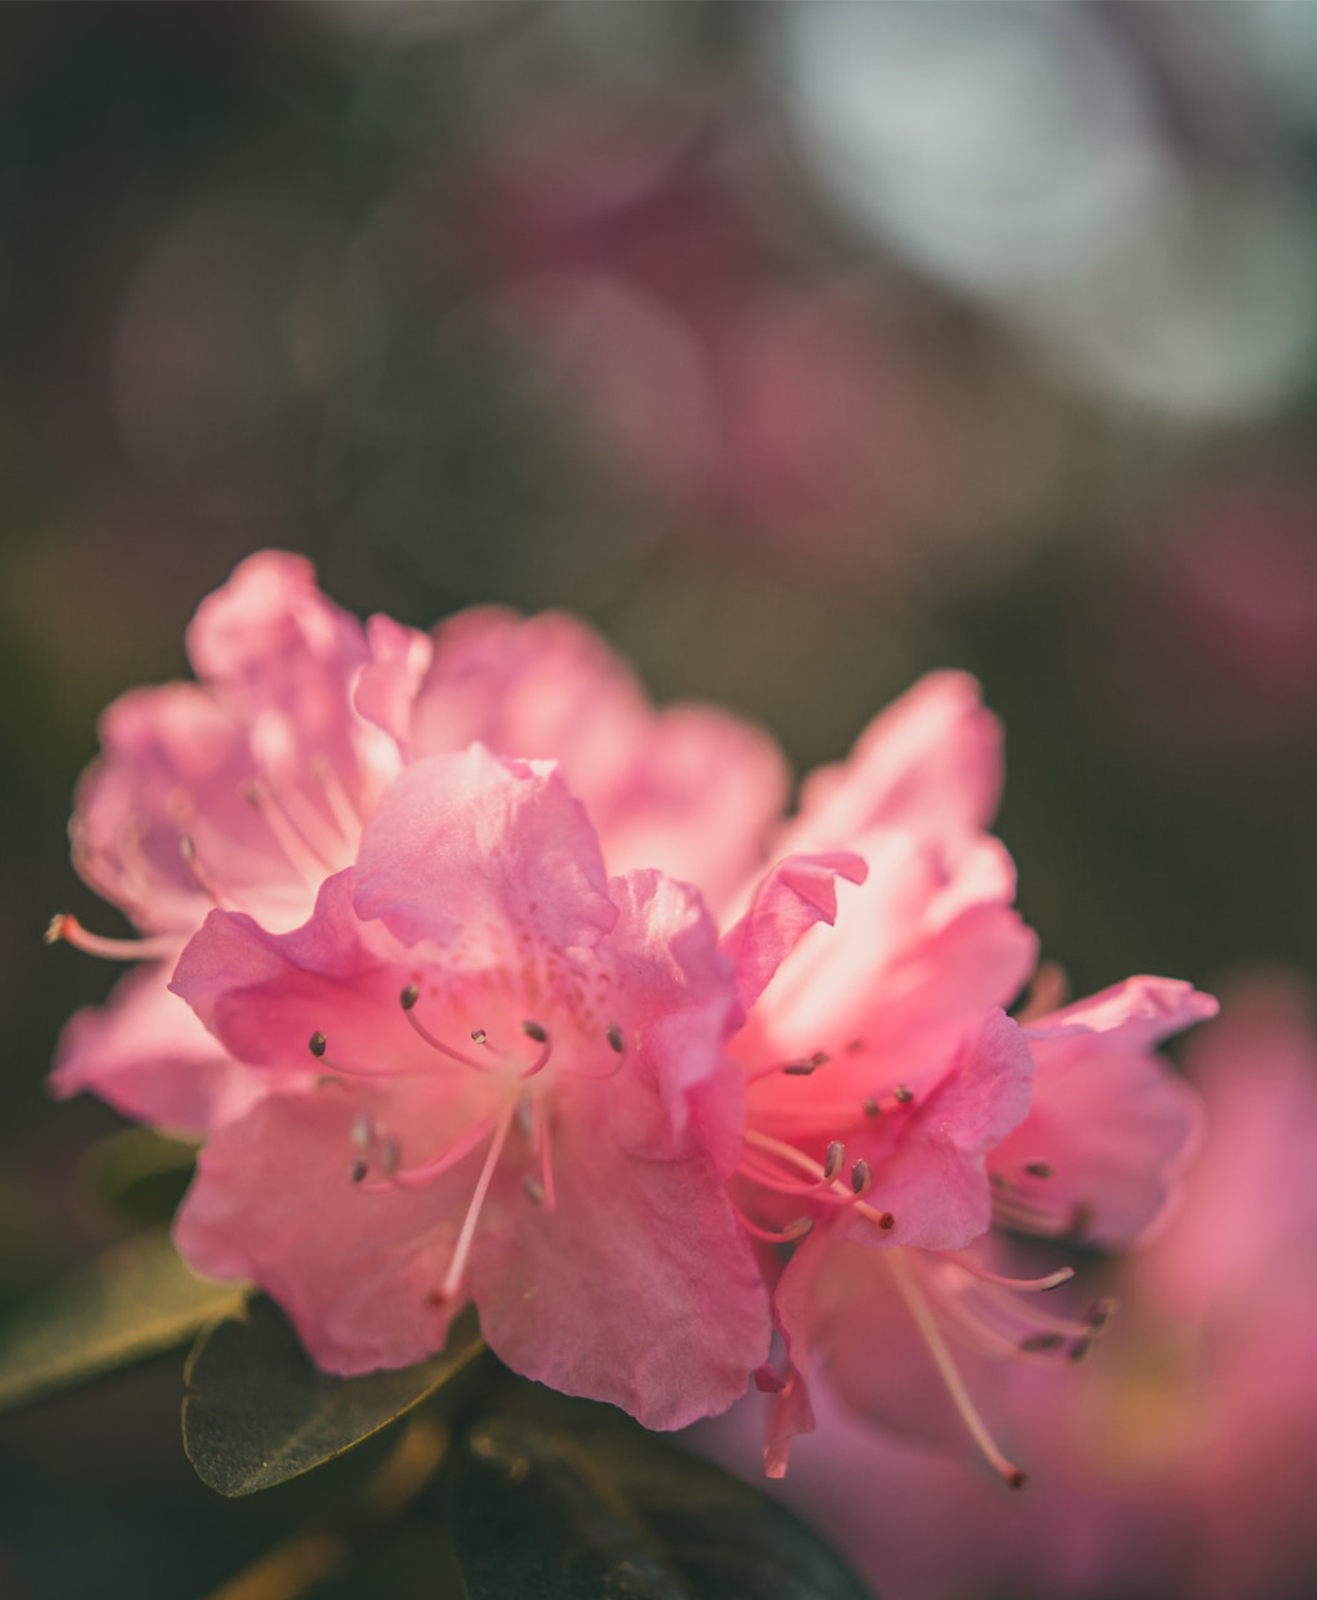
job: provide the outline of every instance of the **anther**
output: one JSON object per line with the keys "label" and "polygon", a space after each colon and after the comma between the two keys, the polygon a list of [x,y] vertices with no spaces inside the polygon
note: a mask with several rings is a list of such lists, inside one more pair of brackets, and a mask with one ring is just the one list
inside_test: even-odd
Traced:
{"label": "anther", "polygon": [[1041,1353],[1056,1350],[1065,1343],[1065,1337],[1061,1333],[1045,1331],[1026,1336],[1020,1340],[1017,1347],[1021,1353]]}
{"label": "anther", "polygon": [[527,1199],[536,1207],[543,1206],[545,1199],[545,1190],[543,1184],[531,1175],[527,1174],[522,1179],[522,1187]]}
{"label": "anther", "polygon": [[1086,1319],[1090,1327],[1096,1332],[1104,1327],[1116,1309],[1116,1301],[1109,1299],[1097,1301],[1090,1309]]}
{"label": "anther", "polygon": [[1067,1359],[1072,1363],[1078,1363],[1085,1359],[1089,1353],[1093,1343],[1091,1335],[1086,1335],[1073,1342],[1067,1353]]}
{"label": "anther", "polygon": [[354,1146],[360,1151],[364,1153],[370,1149],[375,1139],[375,1127],[374,1120],[367,1113],[359,1113],[354,1120],[351,1132],[351,1139]]}
{"label": "anther", "polygon": [[311,1054],[319,1059],[324,1057],[327,1049],[327,1037],[322,1031],[317,1030],[311,1036],[308,1043]]}
{"label": "anther", "polygon": [[858,1038],[854,1038],[848,1042],[847,1047],[848,1052],[853,1054],[862,1052],[865,1048],[865,1043],[863,1039]]}
{"label": "anther", "polygon": [[400,1003],[404,1011],[412,1011],[419,999],[419,986],[413,983],[405,987],[400,993]]}
{"label": "anther", "polygon": [[355,1185],[362,1183],[368,1173],[368,1164],[364,1158],[358,1157],[353,1160],[349,1175],[351,1183]]}
{"label": "anther", "polygon": [[866,1117],[872,1118],[877,1117],[881,1114],[881,1107],[879,1101],[876,1097],[870,1096],[863,1103],[862,1109]]}
{"label": "anther", "polygon": [[809,1059],[800,1059],[784,1065],[782,1069],[784,1075],[797,1076],[808,1076],[813,1074],[816,1069],[816,1063]]}
{"label": "anther", "polygon": [[851,1169],[851,1186],[856,1196],[862,1196],[868,1192],[872,1183],[872,1171],[866,1159],[860,1158],[855,1161]]}
{"label": "anther", "polygon": [[619,1025],[612,1023],[605,1030],[608,1043],[614,1052],[620,1055],[624,1053],[626,1047],[623,1031]]}
{"label": "anther", "polygon": [[1024,1165],[1023,1171],[1030,1176],[1041,1179],[1051,1178],[1054,1174],[1052,1165],[1044,1161],[1030,1161]]}
{"label": "anther", "polygon": [[827,1181],[831,1182],[838,1177],[845,1162],[845,1148],[843,1143],[839,1141],[832,1141],[828,1146],[825,1154],[824,1175]]}
{"label": "anther", "polygon": [[487,1032],[482,1028],[476,1028],[471,1030],[470,1036],[473,1042],[479,1044],[483,1044],[487,1042]]}
{"label": "anther", "polygon": [[533,1041],[542,1045],[548,1042],[548,1031],[539,1023],[529,1019],[522,1022],[522,1032]]}
{"label": "anther", "polygon": [[901,1105],[907,1105],[913,1102],[915,1097],[913,1091],[904,1085],[898,1085],[893,1091],[893,1097],[896,1102]]}
{"label": "anther", "polygon": [[379,1165],[385,1179],[392,1180],[398,1170],[400,1162],[400,1149],[398,1139],[393,1135],[387,1135],[381,1143],[379,1153]]}
{"label": "anther", "polygon": [[818,1068],[828,1063],[830,1059],[829,1055],[821,1049],[813,1053],[809,1058],[809,1062],[814,1068]]}

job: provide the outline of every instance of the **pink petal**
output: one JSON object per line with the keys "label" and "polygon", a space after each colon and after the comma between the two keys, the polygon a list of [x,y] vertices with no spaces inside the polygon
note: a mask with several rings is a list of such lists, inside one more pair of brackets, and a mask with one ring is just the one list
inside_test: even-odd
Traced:
{"label": "pink petal", "polygon": [[[762,861],[766,837],[785,801],[788,779],[784,761],[773,742],[759,730],[720,711],[686,706],[655,714],[629,671],[592,632],[570,617],[551,613],[528,619],[494,606],[463,611],[436,630],[429,669],[416,694],[408,733],[413,756],[459,751],[475,740],[508,757],[555,760],[572,792],[587,805],[612,872],[652,866],[698,885],[717,907]],[[379,714],[396,733],[401,729],[401,713]]]}
{"label": "pink petal", "polygon": [[853,853],[840,851],[818,856],[792,856],[774,866],[758,886],[749,909],[723,939],[723,953],[735,964],[738,1002],[747,1011],[809,928],[820,922],[833,924],[837,915],[836,878],[840,876],[855,884],[864,883],[868,870],[864,861]]}
{"label": "pink petal", "polygon": [[398,623],[383,613],[369,617],[366,629],[371,658],[358,677],[354,703],[359,714],[388,733],[406,755],[410,755],[411,728],[413,705],[430,665],[434,647],[429,636]]}
{"label": "pink petal", "polygon": [[[857,1105],[876,1090],[903,1082],[916,1089],[934,1076],[970,1021],[1013,998],[1033,964],[1037,942],[1007,903],[1010,892],[998,879],[995,842],[986,839],[963,857],[970,882],[948,866],[940,852],[899,831],[878,829],[856,842],[870,869],[866,882],[846,895],[836,926],[809,929],[754,1005],[737,1053],[747,1062],[786,1061],[821,1049],[829,1054],[829,1099],[853,1095]],[[974,867],[981,857],[989,863],[985,872]]]}
{"label": "pink petal", "polygon": [[628,1156],[617,1143],[580,1120],[563,1118],[555,1142],[559,1205],[553,1213],[533,1209],[512,1228],[486,1238],[471,1267],[471,1282],[485,1336],[498,1355],[517,1371],[567,1392],[618,1404],[650,1428],[672,1429],[725,1409],[744,1393],[750,1373],[767,1355],[770,1327],[767,1293],[712,1161],[698,1156],[678,1161],[641,1160]]}
{"label": "pink petal", "polygon": [[176,1219],[174,1234],[181,1253],[198,1272],[223,1279],[242,1278],[256,1282],[283,1306],[316,1364],[341,1375],[412,1364],[441,1347],[447,1323],[462,1304],[435,1305],[431,1293],[442,1280],[472,1178],[463,1172],[447,1176],[448,1204],[437,1187],[373,1194],[349,1181],[353,1123],[363,1110],[378,1109],[373,1098],[332,1088],[315,1094],[266,1097],[245,1116],[218,1129],[200,1155],[197,1175]]}
{"label": "pink petal", "polygon": [[[909,1112],[876,1118],[866,1139],[852,1141],[851,1154],[866,1157],[875,1177],[870,1203],[893,1214],[896,1223],[882,1242],[939,1251],[961,1248],[986,1231],[992,1221],[986,1157],[1028,1113],[1034,1067],[1023,1032],[1001,1012],[991,1012],[968,1033],[931,1088],[918,1094]],[[843,1212],[839,1231],[874,1243],[872,1226]]]}
{"label": "pink petal", "polygon": [[[1043,1232],[1074,1229],[1093,1242],[1113,1249],[1130,1245],[1158,1221],[1199,1128],[1198,1096],[1153,1053],[1161,1039],[1215,1013],[1216,1001],[1178,980],[1139,977],[1036,1021],[1027,1031],[1038,1068],[1030,1117],[992,1154],[991,1169],[1010,1185],[1010,1199],[1041,1211]],[[1028,1169],[1041,1163],[1051,1174],[1038,1178]]]}
{"label": "pink petal", "polygon": [[[74,865],[88,884],[127,913],[140,929],[191,931],[215,902],[204,881],[208,863],[221,869],[230,890],[277,914],[307,897],[274,836],[243,795],[253,769],[244,726],[206,691],[188,683],[132,691],[116,700],[100,718],[101,757],[87,769],[79,785],[72,828]],[[194,867],[184,853],[185,837],[200,868]]]}
{"label": "pink petal", "polygon": [[312,1034],[323,1031],[332,1042],[331,1059],[353,1070],[405,1070],[427,1060],[426,1048],[407,1025],[398,996],[410,977],[412,955],[380,925],[361,922],[352,904],[354,873],[350,870],[324,882],[312,918],[302,927],[282,936],[270,933],[245,914],[214,911],[182,952],[170,986],[233,1055],[252,1066],[270,1070],[285,1088],[312,1082],[317,1068],[308,1046]]}
{"label": "pink petal", "polygon": [[997,719],[982,707],[978,685],[968,674],[941,672],[927,675],[881,713],[862,734],[845,763],[817,770],[803,786],[799,817],[789,827],[782,848],[815,849],[846,842],[874,825],[901,827],[928,838],[972,835],[986,827],[996,810],[1002,785],[1001,729]]}
{"label": "pink petal", "polygon": [[[594,945],[616,922],[597,842],[586,813],[549,767],[503,760],[478,745],[459,755],[434,756],[413,762],[388,789],[364,835],[358,863],[356,903],[360,916],[379,919],[407,944],[424,939],[445,950],[450,963],[482,964],[496,947],[510,961],[530,952]],[[511,949],[507,940],[525,938],[528,951]]]}
{"label": "pink petal", "polygon": [[636,1063],[645,1085],[656,1094],[666,1116],[657,1119],[647,1097],[629,1113],[615,1110],[613,1134],[634,1155],[650,1159],[674,1159],[708,1151],[722,1171],[730,1171],[739,1159],[744,1117],[744,1088],[741,1070],[722,1050],[736,1006],[731,967],[718,945],[716,928],[696,891],[648,870],[612,880],[609,888],[619,919],[598,953],[611,972],[610,1005],[626,1019],[633,1050],[638,1042],[643,1051]]}
{"label": "pink petal", "polygon": [[119,981],[105,1005],[79,1010],[64,1027],[57,1049],[51,1087],[61,1098],[88,1088],[125,1114],[158,1127],[186,1134],[204,1133],[218,1123],[243,1113],[262,1091],[258,1078],[226,1054],[183,1001],[167,990],[168,965],[157,963],[131,971]]}

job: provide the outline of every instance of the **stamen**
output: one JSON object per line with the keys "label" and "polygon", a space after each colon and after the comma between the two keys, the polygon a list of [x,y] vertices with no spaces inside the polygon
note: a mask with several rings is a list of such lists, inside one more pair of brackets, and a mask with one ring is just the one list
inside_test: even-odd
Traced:
{"label": "stamen", "polygon": [[489,1150],[461,1229],[448,1270],[438,1291],[444,1301],[450,1301],[457,1292],[470,1251],[480,1213],[509,1130],[517,1102],[508,1101],[501,1112]]}
{"label": "stamen", "polygon": [[556,1195],[549,1126],[541,1103],[537,1100],[538,1126],[542,1187],[547,1209],[551,1211],[556,1209]]}
{"label": "stamen", "polygon": [[[479,1120],[470,1127],[451,1145],[434,1157],[414,1168],[394,1170],[385,1181],[367,1186],[365,1193],[388,1193],[394,1188],[422,1188],[465,1158],[487,1138],[496,1125],[493,1115]],[[509,1103],[509,1116],[514,1103]]]}
{"label": "stamen", "polygon": [[72,914],[61,913],[52,918],[43,935],[45,943],[52,945],[62,940],[89,954],[109,959],[128,960],[148,960],[162,958],[177,952],[180,940],[174,935],[160,935],[136,939],[99,936],[88,932]]}
{"label": "stamen", "polygon": [[814,1194],[822,1201],[827,1202],[838,1196],[859,1214],[885,1231],[890,1231],[896,1223],[890,1211],[879,1212],[856,1195],[850,1195],[832,1185],[825,1168],[798,1149],[756,1129],[747,1129],[743,1137],[747,1144],[803,1172],[816,1181],[807,1189],[787,1185],[778,1177],[766,1174],[752,1161],[743,1160],[739,1169],[752,1181],[785,1193]]}
{"label": "stamen", "polygon": [[190,833],[180,832],[178,842],[180,855],[189,873],[203,894],[217,906],[232,910],[234,903],[232,898],[223,894],[214,880],[198,858],[195,840]]}
{"label": "stamen", "polygon": [[1020,1340],[1018,1347],[1021,1353],[1046,1353],[1060,1348],[1065,1342],[1064,1336],[1054,1331],[1045,1331],[1028,1335]]}
{"label": "stamen", "polygon": [[900,1251],[892,1250],[881,1254],[930,1353],[947,1392],[974,1442],[990,1467],[1012,1488],[1023,1488],[1027,1482],[1027,1474],[1006,1457],[993,1439],[966,1386],[925,1297]]}
{"label": "stamen", "polygon": [[1103,1328],[1117,1309],[1117,1301],[1110,1299],[1103,1299],[1095,1303],[1086,1316],[1090,1326],[1095,1332]]}
{"label": "stamen", "polygon": [[318,884],[333,867],[331,861],[311,844],[270,790],[258,781],[252,781],[243,792],[246,800],[262,817],[293,868],[308,884]]}
{"label": "stamen", "polygon": [[361,837],[362,820],[331,763],[321,754],[313,758],[312,769],[321,785],[335,822],[343,836],[344,843],[354,847]]}
{"label": "stamen", "polygon": [[521,1074],[523,1079],[535,1076],[548,1064],[552,1051],[552,1044],[547,1030],[539,1023],[529,1019],[522,1022],[522,1030],[525,1035],[542,1047],[533,1064]]}
{"label": "stamen", "polygon": [[419,998],[419,987],[413,983],[404,988],[400,995],[400,1004],[410,1026],[425,1042],[440,1053],[459,1063],[476,1071],[484,1073],[487,1069],[483,1064],[452,1048],[427,1029],[413,1013]]}
{"label": "stamen", "polygon": [[785,1075],[794,1076],[810,1076],[821,1067],[827,1064],[830,1058],[826,1051],[816,1050],[809,1056],[796,1059],[782,1066],[781,1070]]}
{"label": "stamen", "polygon": [[748,1219],[738,1208],[734,1208],[746,1230],[753,1236],[765,1242],[777,1244],[793,1243],[803,1238],[812,1231],[814,1225],[812,1217],[803,1216],[796,1219],[781,1231],[771,1231],[762,1228]]}
{"label": "stamen", "polygon": [[945,1314],[959,1324],[976,1347],[1000,1356],[1072,1357],[1079,1360],[1098,1334],[1091,1315],[1083,1320],[1055,1315],[1024,1303],[1018,1291],[1050,1287],[1053,1278],[1026,1281],[1021,1285],[993,1280],[992,1274],[973,1274],[955,1257],[948,1257],[944,1272],[965,1274],[958,1287],[952,1278],[948,1292],[940,1298]]}
{"label": "stamen", "polygon": [[1015,1278],[994,1273],[968,1257],[957,1255],[955,1259],[957,1266],[979,1280],[1016,1292],[1046,1292],[1070,1282],[1075,1277],[1075,1268],[1065,1265],[1046,1275],[1031,1279]]}
{"label": "stamen", "polygon": [[324,1057],[327,1049],[327,1036],[321,1031],[317,1030],[311,1036],[308,1042],[311,1054],[319,1059]]}

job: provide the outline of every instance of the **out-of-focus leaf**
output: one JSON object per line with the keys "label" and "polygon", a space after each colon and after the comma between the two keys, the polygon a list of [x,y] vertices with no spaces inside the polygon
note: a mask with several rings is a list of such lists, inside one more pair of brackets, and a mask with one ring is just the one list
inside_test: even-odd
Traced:
{"label": "out-of-focus leaf", "polygon": [[637,1428],[602,1420],[601,1409],[583,1404],[546,1424],[532,1416],[500,1417],[475,1423],[452,1467],[450,1528],[468,1600],[872,1600],[867,1590],[831,1549],[783,1506],[741,1481]]}
{"label": "out-of-focus leaf", "polygon": [[89,1151],[84,1161],[88,1184],[97,1198],[118,1216],[138,1226],[166,1223],[174,1214],[194,1171],[196,1155],[195,1145],[172,1139],[144,1127],[130,1127],[104,1138]]}
{"label": "out-of-focus leaf", "polygon": [[240,1496],[280,1484],[338,1456],[398,1418],[466,1370],[485,1350],[473,1310],[465,1313],[452,1325],[444,1351],[410,1368],[339,1379],[315,1368],[285,1317],[271,1302],[261,1299],[252,1303],[243,1319],[221,1323],[200,1339],[188,1362],[182,1420],[185,1451],[205,1484],[227,1496]]}
{"label": "out-of-focus leaf", "polygon": [[239,1310],[250,1291],[248,1286],[199,1278],[184,1263],[166,1232],[140,1235],[81,1266],[33,1298],[0,1327],[0,1410],[8,1409],[185,1342],[209,1323]]}

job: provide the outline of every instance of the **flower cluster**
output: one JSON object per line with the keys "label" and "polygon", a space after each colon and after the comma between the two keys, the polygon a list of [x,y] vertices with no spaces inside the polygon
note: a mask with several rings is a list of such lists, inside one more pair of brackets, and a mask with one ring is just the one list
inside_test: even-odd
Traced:
{"label": "flower cluster", "polygon": [[1056,1007],[1046,967],[1023,1013],[1006,1014],[1035,969],[1035,940],[1013,909],[1013,863],[987,830],[1001,789],[1000,731],[968,677],[930,675],[868,727],[847,762],[812,775],[788,819],[786,766],[768,737],[728,715],[697,707],[655,711],[604,645],[572,619],[474,608],[425,635],[378,616],[364,628],[323,596],[302,559],[270,551],[249,558],[199,609],[187,639],[198,682],[130,692],[108,710],[72,823],[74,861],[85,880],[132,919],[140,940],[102,940],[61,916],[51,933],[96,953],[139,960],[103,1007],[77,1014],[62,1037],[53,1083],[60,1094],[89,1087],[133,1117],[202,1138],[196,1177],[175,1221],[178,1247],[199,1272],[254,1281],[284,1307],[318,1365],[341,1374],[409,1364],[442,1346],[452,1316],[474,1300],[487,1342],[510,1367],[557,1388],[617,1403],[651,1427],[673,1428],[729,1407],[753,1379],[770,1397],[766,1466],[780,1475],[794,1435],[811,1427],[810,1385],[821,1377],[858,1413],[909,1432],[963,1425],[1006,1481],[1023,1481],[992,1436],[961,1375],[956,1346],[1030,1362],[1072,1362],[1088,1351],[1107,1309],[1058,1315],[1042,1299],[1070,1269],[1013,1277],[997,1256],[1004,1236],[1128,1245],[1161,1214],[1197,1125],[1196,1100],[1154,1053],[1158,1041],[1215,1009],[1185,982],[1138,977],[1087,1001]]}

